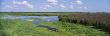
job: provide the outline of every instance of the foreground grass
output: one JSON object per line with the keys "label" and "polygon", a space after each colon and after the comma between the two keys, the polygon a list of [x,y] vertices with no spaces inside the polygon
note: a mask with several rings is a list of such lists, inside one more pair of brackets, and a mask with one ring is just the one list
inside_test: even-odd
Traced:
{"label": "foreground grass", "polygon": [[109,36],[104,32],[102,32],[92,28],[85,26],[77,24],[70,23],[60,22],[42,22],[41,25],[44,25],[56,28],[58,29],[58,32],[53,31],[49,30],[46,28],[40,27],[35,27],[39,25],[32,24],[32,22],[26,21],[22,21],[18,19],[19,20],[7,20],[9,19],[5,20],[7,19],[3,20],[5,19],[0,19],[0,36]]}

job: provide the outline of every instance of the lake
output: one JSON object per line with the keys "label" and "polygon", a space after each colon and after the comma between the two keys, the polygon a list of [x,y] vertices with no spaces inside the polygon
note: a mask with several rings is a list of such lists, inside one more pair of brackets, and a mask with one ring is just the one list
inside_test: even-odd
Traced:
{"label": "lake", "polygon": [[2,19],[9,19],[13,20],[17,19],[25,21],[32,21],[34,25],[35,24],[40,24],[40,22],[45,22],[43,21],[50,22],[54,22],[59,20],[58,17],[59,16],[3,16]]}
{"label": "lake", "polygon": [[39,25],[35,27],[40,27],[47,28],[47,29],[52,31],[59,32],[56,30],[59,30],[55,27],[53,27],[45,25],[40,24],[40,23],[45,22],[55,22],[59,20],[58,17],[59,16],[4,16],[0,18],[3,19],[7,19],[8,21],[8,19],[12,20],[16,20],[17,19],[23,21],[27,21],[28,23],[28,21],[33,23],[31,24],[34,24]]}

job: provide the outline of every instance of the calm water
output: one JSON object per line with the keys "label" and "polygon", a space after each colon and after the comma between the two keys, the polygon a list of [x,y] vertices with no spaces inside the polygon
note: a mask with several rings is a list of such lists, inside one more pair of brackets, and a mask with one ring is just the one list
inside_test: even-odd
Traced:
{"label": "calm water", "polygon": [[58,16],[5,16],[1,18],[4,19],[10,19],[14,20],[15,19],[19,19],[25,21],[32,21],[34,25],[35,24],[38,24],[44,21],[49,22],[53,22],[58,21]]}
{"label": "calm water", "polygon": [[46,22],[53,22],[58,21],[58,16],[5,16],[1,18],[4,19],[9,19],[13,20],[18,19],[24,21],[32,21],[32,23],[38,25],[37,27],[41,27],[46,28],[49,30],[57,32],[58,29],[54,27],[51,27],[46,25],[42,25],[39,23]]}

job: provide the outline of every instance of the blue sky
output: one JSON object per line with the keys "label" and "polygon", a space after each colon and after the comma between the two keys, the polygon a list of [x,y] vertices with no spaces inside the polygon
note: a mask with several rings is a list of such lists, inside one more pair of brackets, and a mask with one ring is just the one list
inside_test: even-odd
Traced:
{"label": "blue sky", "polygon": [[102,11],[106,12],[110,12],[110,0],[0,0],[0,12],[12,12],[10,11],[17,12],[89,12],[87,11],[92,12],[104,12]]}

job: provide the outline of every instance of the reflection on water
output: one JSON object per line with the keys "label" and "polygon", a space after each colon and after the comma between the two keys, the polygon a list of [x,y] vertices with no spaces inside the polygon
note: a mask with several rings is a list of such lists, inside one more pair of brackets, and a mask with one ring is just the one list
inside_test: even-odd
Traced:
{"label": "reflection on water", "polygon": [[10,19],[15,20],[13,19],[18,19],[26,21],[32,21],[34,25],[35,24],[38,24],[44,21],[51,22],[58,21],[58,16],[5,16],[1,18],[4,19]]}

